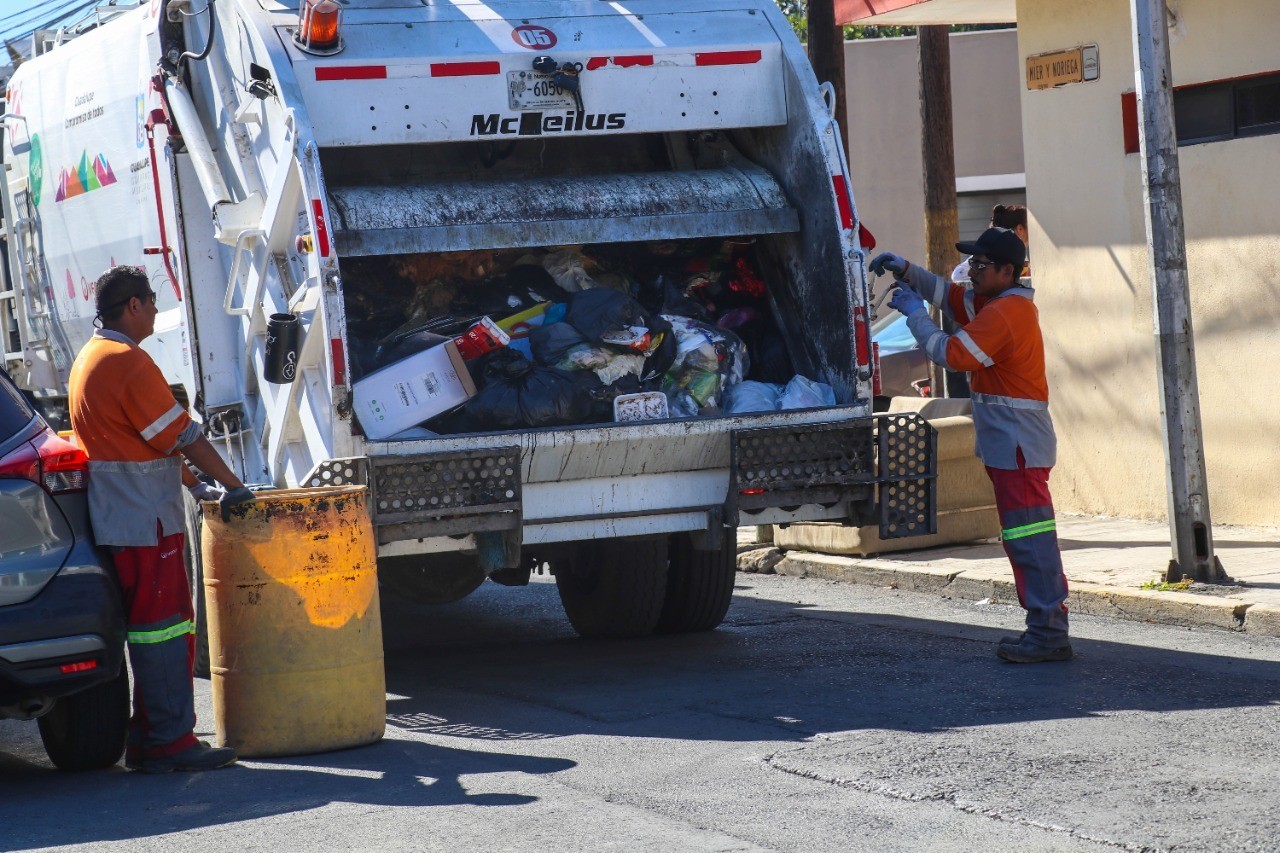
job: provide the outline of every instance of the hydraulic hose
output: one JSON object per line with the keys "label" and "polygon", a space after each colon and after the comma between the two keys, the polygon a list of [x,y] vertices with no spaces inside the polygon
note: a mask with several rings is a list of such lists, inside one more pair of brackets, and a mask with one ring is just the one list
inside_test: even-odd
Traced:
{"label": "hydraulic hose", "polygon": [[203,49],[198,53],[187,51],[180,55],[176,64],[180,70],[188,60],[201,61],[207,58],[211,51],[215,40],[216,30],[216,15],[214,11],[215,0],[207,0],[206,10],[209,14],[209,31],[207,40]]}

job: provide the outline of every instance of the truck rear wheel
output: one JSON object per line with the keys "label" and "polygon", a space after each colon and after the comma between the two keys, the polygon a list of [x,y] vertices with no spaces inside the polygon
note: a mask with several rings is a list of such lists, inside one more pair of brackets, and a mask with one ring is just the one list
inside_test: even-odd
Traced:
{"label": "truck rear wheel", "polygon": [[474,557],[456,553],[436,553],[408,556],[384,557],[378,559],[378,576],[381,583],[391,591],[415,603],[436,605],[452,603],[466,597],[484,582],[486,575]]}
{"label": "truck rear wheel", "polygon": [[670,565],[663,608],[657,631],[664,633],[680,633],[712,630],[721,624],[729,606],[736,577],[736,551],[732,528],[724,528],[718,550],[712,551],[696,550],[688,533],[675,535],[670,539]]}
{"label": "truck rear wheel", "polygon": [[563,557],[552,562],[558,590],[566,616],[579,635],[588,638],[626,638],[646,636],[653,632],[662,613],[668,569],[668,543],[665,537],[598,540],[575,543],[566,549]]}
{"label": "truck rear wheel", "polygon": [[203,583],[201,532],[203,527],[203,518],[201,506],[184,487],[183,492],[184,507],[186,514],[186,536],[184,555],[186,561],[193,608],[196,649],[192,673],[197,677],[205,679],[210,678],[210,656],[207,621],[207,611]]}

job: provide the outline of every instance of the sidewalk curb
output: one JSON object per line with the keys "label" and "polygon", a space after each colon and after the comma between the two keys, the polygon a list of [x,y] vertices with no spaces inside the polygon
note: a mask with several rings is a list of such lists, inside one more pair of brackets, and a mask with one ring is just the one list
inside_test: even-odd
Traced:
{"label": "sidewalk curb", "polygon": [[[1018,600],[1012,577],[997,579],[974,573],[925,567],[885,565],[885,561],[796,551],[784,551],[764,543],[739,554],[739,570],[759,573],[759,567],[773,563],[772,572],[780,575],[805,577],[937,594],[947,598],[1016,605]],[[1074,613],[1186,627],[1206,627],[1280,638],[1280,607],[1194,593],[1153,591],[1071,581],[1068,605]]]}

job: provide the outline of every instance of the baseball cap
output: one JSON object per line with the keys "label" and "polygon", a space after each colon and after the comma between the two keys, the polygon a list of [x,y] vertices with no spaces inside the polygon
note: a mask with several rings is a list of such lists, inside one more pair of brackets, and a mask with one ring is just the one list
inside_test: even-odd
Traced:
{"label": "baseball cap", "polygon": [[1020,274],[1026,258],[1026,247],[1014,231],[1005,228],[993,227],[983,232],[976,241],[956,243],[957,249],[964,254],[971,255],[981,254],[999,262],[1013,265]]}

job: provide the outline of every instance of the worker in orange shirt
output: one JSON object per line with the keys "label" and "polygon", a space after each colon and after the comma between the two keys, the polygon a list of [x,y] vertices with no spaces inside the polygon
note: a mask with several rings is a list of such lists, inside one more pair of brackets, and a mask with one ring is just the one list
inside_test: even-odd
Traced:
{"label": "worker in orange shirt", "polygon": [[[148,276],[138,267],[115,266],[96,282],[97,319],[102,326],[78,354],[69,377],[69,409],[76,438],[88,457],[90,517],[96,542],[110,549],[123,596],[135,690],[126,759],[128,768],[154,773],[215,769],[236,762],[235,751],[196,740],[192,671],[195,647],[192,599],[183,558],[185,519],[181,489],[185,481],[198,498],[219,500],[224,520],[232,508],[254,499],[174,397],[158,366],[138,344],[153,333],[157,310]],[[183,457],[228,489],[223,492],[200,482],[185,466]]]}
{"label": "worker in orange shirt", "polygon": [[[993,226],[972,243],[957,243],[958,250],[972,256],[969,263],[971,288],[948,281],[889,252],[876,257],[869,266],[874,273],[892,272],[899,286],[889,304],[907,318],[908,328],[929,358],[949,370],[969,372],[977,450],[993,484],[1002,527],[1002,540],[1013,570],[1020,602],[1026,611],[1026,631],[1018,638],[1006,638],[996,651],[1006,661],[1025,663],[1069,660],[1073,654],[1068,635],[1067,592],[1048,482],[1056,457],[1056,438],[1049,412],[1043,341],[1031,288],[1019,282],[1026,256],[1025,244],[1014,231]],[[960,329],[950,336],[934,325],[925,304],[926,298]]]}

